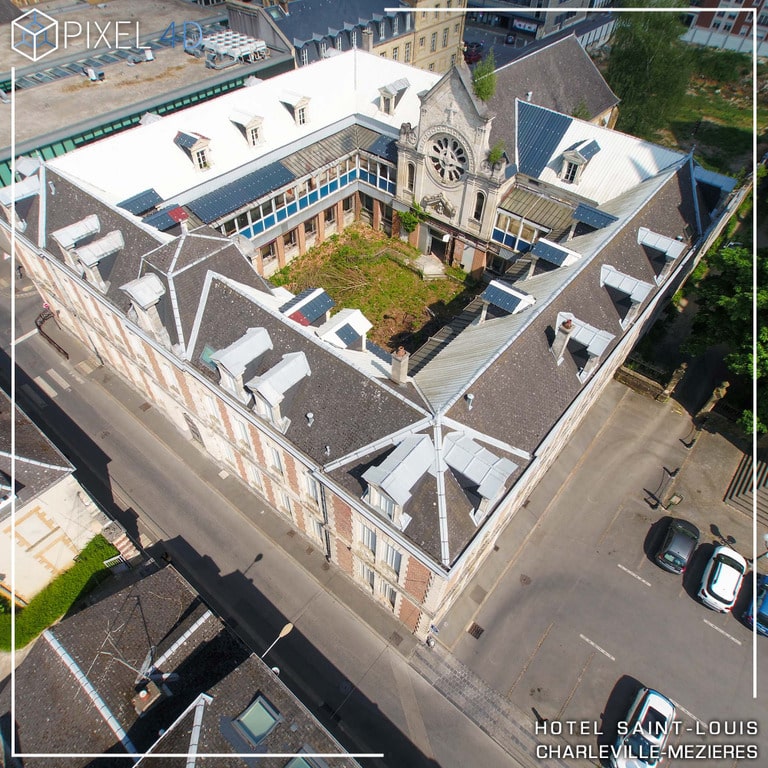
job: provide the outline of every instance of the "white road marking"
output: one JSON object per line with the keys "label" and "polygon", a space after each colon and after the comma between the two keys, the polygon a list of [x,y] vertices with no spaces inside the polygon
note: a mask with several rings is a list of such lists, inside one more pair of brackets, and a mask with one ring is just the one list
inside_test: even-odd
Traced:
{"label": "white road marking", "polygon": [[580,638],[582,639],[598,651],[604,655],[611,660],[615,662],[615,657],[611,655],[606,651],[591,640],[582,634],[580,634]]}
{"label": "white road marking", "polygon": [[632,571],[621,564],[617,564],[620,569],[621,569],[633,577],[647,586],[652,587],[651,583],[644,579],[640,576]]}
{"label": "white road marking", "polygon": [[36,328],[29,331],[25,334],[15,339],[14,344],[18,344],[35,335],[37,335],[38,332]]}
{"label": "white road marking", "polygon": [[49,369],[46,373],[49,377],[65,391],[71,389],[71,385],[56,371],[53,369]]}
{"label": "white road marking", "polygon": [[742,642],[728,633],[723,630],[708,620],[704,619],[704,623],[711,627],[738,645],[742,645]]}
{"label": "white road marking", "polygon": [[50,398],[54,398],[57,396],[57,392],[47,382],[42,376],[38,376],[33,379],[40,389],[47,394]]}

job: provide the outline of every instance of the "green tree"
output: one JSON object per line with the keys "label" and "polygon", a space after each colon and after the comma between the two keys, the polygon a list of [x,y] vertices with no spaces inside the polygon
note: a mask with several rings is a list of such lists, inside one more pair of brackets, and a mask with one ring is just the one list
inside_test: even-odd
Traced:
{"label": "green tree", "polygon": [[[628,133],[650,137],[659,128],[665,125],[686,92],[692,68],[690,49],[678,39],[686,31],[679,14],[671,10],[667,12],[620,14],[614,34],[606,75],[608,83],[621,100],[617,128]],[[640,7],[641,0],[631,0],[624,5]],[[654,5],[669,7],[669,0],[665,0],[664,4],[654,0]]]}
{"label": "green tree", "polygon": [[[739,245],[722,248],[707,257],[709,272],[697,287],[697,300],[699,307],[693,324],[693,338],[686,347],[694,353],[703,351],[707,347],[722,343],[727,344],[730,351],[724,361],[735,375],[746,377],[750,382],[755,375],[757,382],[757,432],[768,432],[768,327],[765,323],[765,312],[768,308],[768,250],[762,249],[757,256],[757,294],[753,292],[753,261],[750,249]],[[752,432],[753,412],[747,408],[740,422],[748,433]],[[753,354],[753,296],[758,314],[758,327],[755,342],[756,358]]]}
{"label": "green tree", "polygon": [[473,89],[475,94],[481,101],[486,102],[490,100],[493,96],[496,88],[495,58],[492,48],[485,58],[481,61],[477,63],[473,72]]}

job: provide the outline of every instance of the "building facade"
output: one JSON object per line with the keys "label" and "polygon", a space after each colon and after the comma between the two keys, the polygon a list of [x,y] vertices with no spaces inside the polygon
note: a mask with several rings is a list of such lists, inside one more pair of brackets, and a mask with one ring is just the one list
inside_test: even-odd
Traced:
{"label": "building facade", "polygon": [[[393,3],[385,0],[358,0],[347,2],[328,0],[294,0],[287,3],[264,3],[266,10],[282,33],[294,44],[297,66],[306,66],[323,58],[358,48],[429,71],[444,73],[461,58],[466,0],[405,0]],[[248,19],[255,11],[251,5],[237,0],[228,0],[227,5],[231,29],[244,32],[248,27]]]}
{"label": "building facade", "polygon": [[743,0],[699,0],[692,5],[702,7],[701,12],[689,15],[689,29],[682,38],[691,43],[751,54],[753,49],[753,33],[757,41],[757,56],[763,57],[768,55],[768,11],[765,0],[750,3]]}
{"label": "building facade", "polygon": [[[495,538],[541,478],[617,367],[694,263],[702,238],[716,220],[733,182],[701,170],[689,156],[612,131],[616,100],[573,38],[538,51],[500,71],[496,97],[487,104],[477,100],[463,61],[442,76],[355,49],[44,163],[21,159],[17,184],[0,192],[7,227],[14,226],[26,271],[68,328],[207,453],[273,506],[378,604],[422,638],[437,623],[493,547]],[[490,282],[462,315],[421,349],[385,351],[366,339],[371,323],[355,308],[338,308],[320,285],[296,296],[266,280],[277,268],[353,220],[402,237],[398,214],[417,201],[427,217],[408,237],[423,250]],[[576,110],[592,115],[591,122],[571,116]],[[569,70],[568,83],[551,75]]]}

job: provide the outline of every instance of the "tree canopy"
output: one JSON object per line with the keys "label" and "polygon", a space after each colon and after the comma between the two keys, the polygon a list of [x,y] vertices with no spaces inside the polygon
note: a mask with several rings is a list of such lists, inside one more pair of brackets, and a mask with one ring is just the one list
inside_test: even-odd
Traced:
{"label": "tree canopy", "polygon": [[494,95],[496,86],[495,61],[493,50],[491,49],[485,58],[481,61],[477,63],[473,72],[473,87],[475,95],[483,102],[490,100]]}
{"label": "tree canopy", "polygon": [[[726,343],[731,351],[725,361],[732,373],[752,379],[754,374],[757,379],[757,432],[768,432],[768,327],[765,323],[765,312],[768,308],[768,250],[759,250],[757,258],[757,293],[753,293],[753,260],[751,251],[739,244],[725,247],[707,255],[709,271],[697,287],[697,301],[699,306],[693,326],[694,338],[688,346],[693,352],[720,343]],[[758,317],[757,336],[755,340],[756,362],[753,353],[753,295],[756,302]],[[752,433],[753,417],[752,411],[745,411],[740,422],[748,433]]]}
{"label": "tree canopy", "polygon": [[[618,129],[629,133],[648,136],[667,122],[675,107],[685,94],[692,69],[690,49],[678,39],[686,31],[679,14],[671,10],[666,12],[620,14],[612,42],[606,77],[610,86],[620,99]],[[623,4],[628,7],[641,5],[640,0],[632,0]],[[664,7],[669,7],[669,1],[665,0]]]}

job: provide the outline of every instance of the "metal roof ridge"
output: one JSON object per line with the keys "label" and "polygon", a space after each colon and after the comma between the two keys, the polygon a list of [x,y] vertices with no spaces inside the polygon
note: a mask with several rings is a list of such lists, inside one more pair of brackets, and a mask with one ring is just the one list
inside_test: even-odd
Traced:
{"label": "metal roof ridge", "polygon": [[[578,277],[621,231],[632,222],[642,208],[652,199],[653,195],[647,195],[632,213],[614,227],[612,233],[610,227],[598,231],[611,233],[591,255],[583,255],[581,259],[572,265],[573,273],[567,277],[556,294],[552,294],[534,305],[525,314],[528,320],[513,335],[506,340],[499,349],[486,360],[485,364],[478,369],[465,386],[445,403],[438,411],[438,415],[444,415],[459,399],[464,391],[480,378],[545,309],[550,307],[554,295],[559,295]],[[667,171],[668,177],[662,185],[667,184],[673,172]],[[687,156],[682,160],[687,162]],[[520,317],[513,315],[509,317]]]}
{"label": "metal roof ridge", "polygon": [[442,566],[450,568],[450,545],[448,533],[447,505],[446,501],[445,480],[446,463],[443,457],[443,443],[440,419],[439,415],[435,417],[433,428],[436,474],[436,492],[438,512],[438,521]]}
{"label": "metal roof ridge", "polygon": [[505,451],[525,460],[530,460],[533,456],[528,452],[515,447],[510,444],[479,431],[443,414],[440,421],[446,426],[451,428],[456,431],[461,431],[469,435],[474,439]]}

